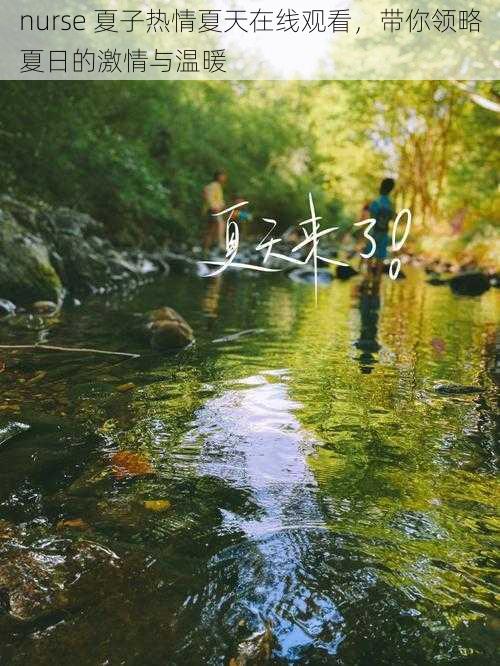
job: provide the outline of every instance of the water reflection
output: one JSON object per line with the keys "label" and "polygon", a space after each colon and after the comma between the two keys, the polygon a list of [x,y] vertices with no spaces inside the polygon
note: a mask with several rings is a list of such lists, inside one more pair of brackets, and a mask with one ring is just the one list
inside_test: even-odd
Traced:
{"label": "water reflection", "polygon": [[321,589],[313,564],[328,555],[329,539],[318,500],[316,482],[307,464],[307,457],[313,450],[314,442],[301,426],[294,413],[300,405],[289,398],[285,370],[240,379],[236,386],[207,402],[199,411],[184,444],[179,453],[185,472],[223,479],[231,487],[246,492],[246,512],[238,513],[222,510],[221,531],[234,534],[237,544],[216,555],[209,563],[205,593],[194,595],[191,599],[203,599],[204,606],[200,611],[204,631],[222,623],[228,631],[234,630],[242,620],[251,630],[258,630],[267,625],[272,627],[276,653],[291,658],[312,645],[328,654],[334,654],[341,639],[342,616],[329,588]]}
{"label": "water reflection", "polygon": [[361,326],[358,340],[355,343],[356,348],[361,352],[357,358],[362,374],[370,374],[373,370],[377,362],[377,353],[381,348],[377,338],[380,306],[381,302],[380,297],[380,280],[369,279],[367,278],[360,284],[358,296],[359,300],[358,308],[359,308]]}
{"label": "water reflection", "polygon": [[202,308],[207,318],[216,319],[218,315],[219,305],[221,293],[221,288],[223,281],[223,277],[219,275],[206,281],[206,291],[202,301]]}
{"label": "water reflection", "polygon": [[[31,637],[10,639],[14,665],[64,663],[70,653],[79,663],[172,664],[226,664],[239,653],[241,642],[270,624],[274,640],[271,664],[417,664],[445,661],[493,663],[495,637],[495,534],[498,530],[493,369],[496,309],[494,291],[475,299],[455,297],[448,289],[428,287],[422,274],[409,272],[403,284],[384,279],[378,286],[352,283],[335,283],[321,291],[317,308],[311,288],[276,276],[271,280],[226,276],[223,283],[186,276],[170,277],[167,284],[152,285],[110,311],[101,300],[68,312],[50,332],[51,344],[124,349],[135,344],[122,325],[132,314],[168,304],[181,311],[197,331],[198,346],[171,358],[147,354],[134,363],[38,355],[35,360],[19,355],[0,376],[6,408],[0,424],[0,518],[21,527],[19,546],[28,552],[35,542],[76,545],[88,539],[119,554],[119,565],[89,563],[88,573],[63,591],[71,601],[62,622]],[[151,476],[120,479],[110,473],[109,454],[119,450],[141,455],[153,469]],[[477,392],[461,395],[438,394],[433,387],[441,382],[476,386]],[[68,518],[84,521],[87,531],[59,530],[58,521]],[[145,508],[145,501],[169,501],[169,510],[156,512]],[[31,341],[32,331],[17,336],[20,343]],[[117,387],[129,384],[132,390],[122,393]]]}

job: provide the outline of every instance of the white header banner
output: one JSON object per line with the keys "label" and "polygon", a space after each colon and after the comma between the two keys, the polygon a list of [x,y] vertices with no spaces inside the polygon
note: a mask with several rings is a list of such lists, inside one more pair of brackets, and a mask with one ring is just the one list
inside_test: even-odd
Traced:
{"label": "white header banner", "polygon": [[294,0],[292,9],[281,0],[193,0],[189,2],[117,0],[82,1],[64,0],[0,0],[0,79],[111,80],[115,79],[154,80],[297,80],[339,79],[344,80],[422,80],[426,79],[491,80],[498,78],[499,5],[497,0],[456,0],[444,3],[440,0]]}

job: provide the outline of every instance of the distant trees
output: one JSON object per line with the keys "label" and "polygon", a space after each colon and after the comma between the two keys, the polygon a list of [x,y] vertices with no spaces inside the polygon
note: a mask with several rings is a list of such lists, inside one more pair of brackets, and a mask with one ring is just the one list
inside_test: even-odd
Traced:
{"label": "distant trees", "polygon": [[382,176],[393,173],[398,179],[400,203],[413,209],[417,228],[428,235],[449,230],[449,221],[462,214],[469,236],[491,225],[495,209],[498,165],[495,146],[498,116],[494,109],[498,94],[493,83],[476,83],[473,90],[451,82],[428,81],[416,82],[241,82],[3,82],[0,112],[0,166],[3,178],[2,190],[81,209],[102,220],[112,234],[127,242],[159,241],[170,236],[196,237],[200,230],[201,191],[215,169],[222,168],[229,172],[228,196],[242,196],[251,201],[255,217],[274,217],[285,227],[297,223],[305,213],[307,192],[313,191],[320,212],[331,222],[343,222],[357,215],[363,203],[373,195]]}

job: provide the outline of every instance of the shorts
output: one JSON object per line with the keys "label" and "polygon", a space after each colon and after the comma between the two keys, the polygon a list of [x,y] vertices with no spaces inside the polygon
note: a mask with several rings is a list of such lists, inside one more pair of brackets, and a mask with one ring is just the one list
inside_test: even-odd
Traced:
{"label": "shorts", "polygon": [[[371,234],[376,244],[376,250],[372,258],[382,261],[386,259],[388,254],[389,241],[389,237],[387,233],[378,233],[374,234]],[[372,243],[368,242],[363,253],[367,254],[371,252],[373,248]]]}

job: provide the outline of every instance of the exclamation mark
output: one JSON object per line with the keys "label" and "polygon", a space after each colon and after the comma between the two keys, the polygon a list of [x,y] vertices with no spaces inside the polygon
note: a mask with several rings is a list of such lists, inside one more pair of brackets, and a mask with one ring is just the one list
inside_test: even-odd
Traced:
{"label": "exclamation mark", "polygon": [[[408,237],[411,230],[412,220],[412,215],[410,209],[403,209],[398,215],[394,223],[392,231],[392,246],[391,251],[394,253],[399,252],[403,247]],[[389,275],[392,280],[396,280],[400,274],[401,268],[401,260],[397,257],[391,261]],[[404,234],[401,240],[397,243],[397,232],[399,223],[404,216],[406,216],[406,225]]]}

